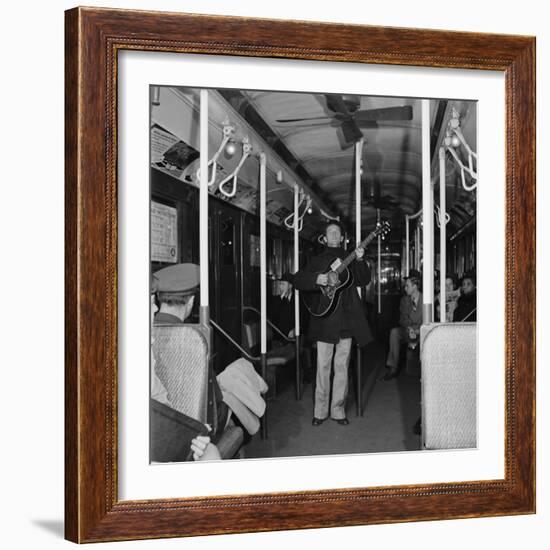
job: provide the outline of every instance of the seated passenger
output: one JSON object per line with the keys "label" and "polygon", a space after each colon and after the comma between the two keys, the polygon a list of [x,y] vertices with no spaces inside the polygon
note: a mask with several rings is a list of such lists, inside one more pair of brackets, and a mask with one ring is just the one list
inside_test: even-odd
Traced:
{"label": "seated passenger", "polygon": [[[295,337],[295,295],[293,283],[295,279],[291,273],[285,273],[279,282],[268,306],[268,317],[274,324],[279,329],[288,337],[294,339]],[[301,343],[304,362],[303,367],[303,380],[306,384],[311,382],[312,373],[310,351],[306,344],[307,325],[309,316],[305,307],[300,306],[300,325]]]}
{"label": "seated passenger", "polygon": [[193,308],[195,296],[199,288],[200,276],[199,265],[190,264],[176,264],[157,271],[154,275],[158,282],[158,287],[157,296],[159,305],[159,309],[154,318],[154,324],[158,325],[165,324],[182,324],[189,316]]}
{"label": "seated passenger", "polygon": [[[177,264],[160,270],[153,275],[153,285],[151,297],[151,314],[155,325],[168,324],[182,324],[189,316],[193,307],[195,294],[198,290],[200,280],[199,267],[193,264]],[[194,438],[191,443],[191,448],[194,460],[217,460],[221,458],[217,447],[210,441],[210,437],[201,435]],[[211,386],[208,392],[216,397],[217,412],[215,422],[217,428],[212,437],[217,438],[223,431],[228,419],[228,408],[223,402],[221,392],[214,377],[210,376]],[[151,342],[152,379],[151,384],[151,398],[165,405],[171,406],[168,393],[155,371],[155,359],[153,355]],[[156,291],[161,310],[158,309],[154,299]]]}
{"label": "seated passenger", "polygon": [[391,329],[389,343],[389,351],[386,362],[386,367],[388,370],[381,380],[388,381],[398,376],[398,367],[400,347],[402,343],[407,343],[412,347],[417,345],[422,321],[422,305],[421,280],[421,274],[415,270],[411,270],[408,277],[405,280],[405,296],[401,297],[400,308],[400,326],[395,328]]}
{"label": "seated passenger", "polygon": [[[446,277],[446,290],[445,294],[446,304],[446,313],[445,320],[448,322],[452,322],[455,308],[456,310],[457,302],[460,293],[458,287],[456,275],[451,274]],[[436,290],[435,295],[436,315],[438,320],[441,320],[440,313],[439,294]]]}
{"label": "seated passenger", "polygon": [[281,279],[276,282],[277,284],[269,300],[267,312],[268,319],[289,338],[294,338],[295,315],[294,306],[294,296],[293,287],[290,281],[291,276],[286,275]]}
{"label": "seated passenger", "polygon": [[[291,273],[286,273],[277,283],[276,291],[274,292],[268,308],[268,316],[273,323],[284,333],[290,338],[294,338],[295,320],[295,297],[293,281],[294,277]],[[308,317],[306,307],[300,307],[300,332],[302,335],[306,333]]]}
{"label": "seated passenger", "polygon": [[457,301],[457,306],[454,311],[453,320],[455,322],[475,322],[476,320],[477,299],[475,274],[467,273],[462,277],[461,284],[460,295]]}

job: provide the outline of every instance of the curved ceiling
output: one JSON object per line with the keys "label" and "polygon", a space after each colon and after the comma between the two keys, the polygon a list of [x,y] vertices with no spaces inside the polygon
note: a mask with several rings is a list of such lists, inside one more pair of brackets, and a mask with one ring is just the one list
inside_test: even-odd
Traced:
{"label": "curved ceiling", "polygon": [[[376,221],[378,207],[383,218],[392,218],[398,225],[403,222],[405,214],[412,214],[420,210],[422,193],[421,105],[420,99],[364,96],[329,96],[323,94],[282,92],[220,90],[233,107],[270,143],[288,153],[287,160],[301,176],[305,175],[333,211],[338,212],[351,227],[355,222],[355,140],[346,135],[343,116],[335,115],[333,97],[339,102],[344,101],[349,114],[355,121],[364,142],[362,156],[362,199],[361,214],[363,227],[368,231]],[[464,135],[475,151],[476,125],[475,102],[438,100],[432,100],[430,129],[432,146],[432,157],[445,131],[450,115],[451,105],[459,111]],[[467,193],[462,189],[459,172],[453,160],[447,159],[447,208],[451,216],[451,226],[459,229],[475,212],[475,193]],[[377,111],[382,119],[373,122],[356,119],[364,110],[408,107],[413,111],[408,120],[388,120],[387,111]],[[433,162],[433,175],[437,177],[438,164]]]}

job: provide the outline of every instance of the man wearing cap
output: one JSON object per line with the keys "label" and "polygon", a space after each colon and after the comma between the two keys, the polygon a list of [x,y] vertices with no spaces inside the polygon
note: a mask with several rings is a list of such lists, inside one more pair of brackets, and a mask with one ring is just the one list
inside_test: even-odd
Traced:
{"label": "man wearing cap", "polygon": [[418,342],[418,339],[422,322],[422,308],[421,275],[417,270],[411,270],[408,276],[405,280],[405,296],[401,297],[400,308],[400,317],[399,326],[392,329],[390,333],[389,350],[386,362],[387,373],[380,380],[387,381],[397,377],[400,347],[402,343],[409,342]]}
{"label": "man wearing cap", "polygon": [[190,263],[174,264],[158,271],[153,275],[157,278],[158,298],[160,309],[156,314],[154,320],[154,324],[175,324],[183,323],[189,316],[193,308],[195,295],[199,288],[200,280],[200,271],[199,266]]}
{"label": "man wearing cap", "polygon": [[[183,324],[192,312],[195,296],[200,286],[200,269],[198,265],[189,263],[182,263],[169,266],[158,271],[153,275],[157,280],[157,296],[160,308],[154,317],[154,325],[177,324]],[[223,397],[215,376],[210,371],[208,386],[208,423],[213,426],[213,436],[216,441],[222,434],[227,422],[229,413],[228,407],[223,401]]]}
{"label": "man wearing cap", "polygon": [[[196,461],[217,460],[221,459],[220,453],[215,445],[210,441],[210,437],[199,435],[191,440],[190,448],[192,452],[193,459]],[[150,348],[151,358],[151,398],[156,400],[165,405],[171,406],[168,396],[168,392],[156,374],[155,367],[156,362],[153,352],[153,345],[154,341],[152,339]],[[153,325],[154,316],[158,309],[155,299],[156,294],[158,291],[158,279],[154,274],[151,283],[151,322]]]}

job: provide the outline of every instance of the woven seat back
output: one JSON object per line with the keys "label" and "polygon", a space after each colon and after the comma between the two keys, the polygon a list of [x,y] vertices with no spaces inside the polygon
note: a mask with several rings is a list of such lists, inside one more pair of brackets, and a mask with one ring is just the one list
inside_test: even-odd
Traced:
{"label": "woven seat back", "polygon": [[187,325],[159,325],[153,327],[154,342],[153,347],[156,363],[155,370],[158,377],[166,389],[172,408],[190,417],[205,423],[207,419],[209,361],[208,345],[205,337],[197,328]]}
{"label": "woven seat back", "polygon": [[477,398],[476,382],[477,376],[477,332],[475,323],[443,323],[423,327],[421,354],[422,388],[422,431],[424,447],[428,449],[442,449],[475,448],[477,440],[476,434],[477,414],[476,406]]}

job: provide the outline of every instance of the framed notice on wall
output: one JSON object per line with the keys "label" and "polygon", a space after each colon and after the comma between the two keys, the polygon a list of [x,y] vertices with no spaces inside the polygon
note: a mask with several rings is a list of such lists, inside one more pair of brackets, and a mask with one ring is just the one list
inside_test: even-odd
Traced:
{"label": "framed notice on wall", "polygon": [[152,261],[161,262],[176,263],[178,259],[177,209],[157,202],[151,201],[151,257]]}

